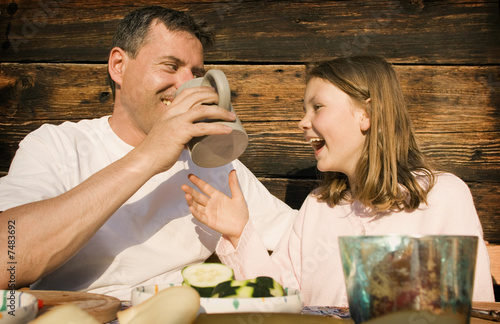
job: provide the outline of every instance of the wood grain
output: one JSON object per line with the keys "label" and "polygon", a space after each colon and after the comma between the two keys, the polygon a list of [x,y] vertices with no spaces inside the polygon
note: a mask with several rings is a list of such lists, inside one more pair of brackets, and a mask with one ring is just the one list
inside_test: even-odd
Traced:
{"label": "wood grain", "polygon": [[219,68],[226,72],[232,89],[232,101],[250,137],[250,144],[241,159],[262,181],[271,192],[297,209],[316,184],[318,175],[312,150],[305,142],[297,125],[302,115],[305,63],[353,54],[372,54],[384,56],[393,63],[400,78],[421,147],[441,170],[453,172],[465,180],[471,189],[487,240],[500,244],[500,205],[498,199],[500,192],[500,20],[498,1],[473,0],[427,1],[416,0],[330,1],[310,0],[296,1],[232,0],[213,1],[205,0],[167,1],[151,0],[118,0],[111,3],[94,0],[17,0],[0,4],[0,134],[0,176],[5,174],[19,142],[28,133],[44,123],[59,124],[67,120],[74,121],[106,115],[112,113],[113,99],[106,78],[106,64],[111,37],[120,19],[131,10],[147,5],[160,5],[188,11],[196,17],[209,22],[216,34],[216,44],[205,56],[209,68]]}
{"label": "wood grain", "polygon": [[120,19],[131,10],[147,5],[161,5],[180,10],[187,10],[196,17],[209,22],[216,33],[216,45],[205,55],[208,62],[306,62],[341,56],[368,53],[382,55],[396,62],[439,64],[500,64],[500,30],[498,1],[416,1],[412,0],[336,1],[241,1],[197,1],[121,0],[110,2],[91,0],[22,0],[17,7],[10,5],[10,10],[1,9],[0,24],[2,48],[0,52],[1,61],[18,62],[24,61],[53,62],[105,62],[113,33]]}
{"label": "wood grain", "polygon": [[[490,244],[486,246],[488,247],[487,248],[490,260],[491,272],[494,282],[497,286],[500,282],[500,245],[494,244]],[[499,309],[497,310],[500,310],[500,306]]]}
{"label": "wood grain", "polygon": [[72,303],[88,313],[101,323],[106,323],[116,319],[116,315],[121,307],[121,302],[117,298],[105,295],[79,292],[65,291],[30,290],[29,289],[28,293],[43,301],[43,308],[38,311],[38,316],[48,311],[55,306],[67,303]]}
{"label": "wood grain", "polygon": [[[500,230],[497,225],[500,220],[498,198],[500,191],[500,129],[498,116],[500,109],[500,83],[496,81],[500,74],[500,66],[469,66],[465,67],[445,66],[404,66],[396,65],[396,69],[399,74],[422,148],[442,170],[455,173],[467,182],[473,194],[484,229],[486,239],[495,242],[500,242]],[[312,148],[304,142],[303,136],[297,125],[302,115],[302,99],[304,88],[305,65],[208,65],[208,68],[219,68],[224,70],[230,82],[234,106],[250,137],[250,144],[241,159],[263,182],[273,194],[295,208],[299,208],[306,196],[317,184],[317,172]],[[60,123],[66,120],[76,121],[87,118],[92,118],[111,113],[113,100],[105,76],[106,66],[99,64],[32,64],[2,63],[0,69],[0,170],[5,174],[19,142],[26,134],[44,123]]]}
{"label": "wood grain", "polygon": [[[458,67],[396,66],[408,101],[408,107],[413,118],[418,138],[424,151],[444,170],[457,173],[468,181],[500,181],[497,176],[500,168],[500,147],[498,113],[500,109],[500,83],[489,82],[488,75],[500,76],[500,67]],[[304,66],[298,65],[257,65],[212,65],[208,67],[224,69],[231,85],[234,105],[250,138],[250,146],[241,158],[258,176],[275,177],[310,178],[315,176],[315,161],[311,148],[305,144],[302,134],[297,125],[302,116],[302,99],[304,88]],[[105,76],[105,66],[96,64],[27,64],[5,63],[0,65],[0,137],[0,171],[6,171],[19,142],[27,133],[48,122],[57,124],[67,120],[76,121],[81,119],[97,117],[111,113],[113,100]]]}

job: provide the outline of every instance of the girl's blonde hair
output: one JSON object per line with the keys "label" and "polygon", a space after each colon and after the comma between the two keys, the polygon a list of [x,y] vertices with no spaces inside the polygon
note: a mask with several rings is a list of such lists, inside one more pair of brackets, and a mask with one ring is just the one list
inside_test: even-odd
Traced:
{"label": "girl's blonde hair", "polygon": [[336,172],[327,172],[323,174],[323,182],[315,192],[319,200],[335,205],[344,199],[351,201],[357,200],[370,209],[376,212],[382,212],[400,210],[415,210],[422,202],[427,203],[427,196],[435,181],[433,169],[418,146],[409,114],[406,107],[402,90],[393,67],[384,58],[373,56],[357,56],[321,62],[308,70],[307,81],[313,78],[320,78],[331,83],[349,96],[355,105],[365,109],[370,118],[371,127],[367,132],[362,155],[356,166],[354,188],[349,188],[349,181],[344,174]]}

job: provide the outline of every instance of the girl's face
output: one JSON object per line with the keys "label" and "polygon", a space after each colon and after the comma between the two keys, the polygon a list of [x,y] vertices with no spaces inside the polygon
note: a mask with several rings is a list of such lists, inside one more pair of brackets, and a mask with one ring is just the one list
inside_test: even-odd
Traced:
{"label": "girl's face", "polygon": [[357,163],[361,155],[365,139],[365,132],[370,128],[370,120],[365,110],[354,105],[349,96],[331,83],[323,79],[315,77],[310,80],[306,87],[304,102],[304,109],[305,115],[299,123],[299,127],[304,133],[306,139],[313,147],[317,161],[317,168],[323,172],[331,171],[344,173],[352,181]]}

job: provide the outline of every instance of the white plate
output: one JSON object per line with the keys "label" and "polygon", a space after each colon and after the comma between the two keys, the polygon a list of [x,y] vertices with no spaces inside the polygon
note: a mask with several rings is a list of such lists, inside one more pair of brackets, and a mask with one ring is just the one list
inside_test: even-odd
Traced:
{"label": "white plate", "polygon": [[0,324],[9,324],[26,323],[32,320],[36,317],[38,310],[38,301],[36,297],[28,293],[14,290],[0,290]]}
{"label": "white plate", "polygon": [[[281,297],[249,298],[200,298],[200,308],[199,313],[206,313],[210,314],[217,313],[240,313],[247,312],[270,313],[300,313],[302,309],[303,305],[302,299],[300,291],[292,288],[284,288],[285,292],[285,296]],[[154,285],[138,287],[132,290],[131,301],[132,306],[137,305],[151,297],[156,293],[163,290],[176,285],[177,284],[165,284],[161,285]]]}

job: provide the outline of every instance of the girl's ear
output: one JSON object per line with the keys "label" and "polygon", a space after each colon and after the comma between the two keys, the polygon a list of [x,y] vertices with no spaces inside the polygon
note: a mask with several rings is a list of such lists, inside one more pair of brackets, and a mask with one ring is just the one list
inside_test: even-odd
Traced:
{"label": "girl's ear", "polygon": [[126,58],[126,54],[120,47],[115,47],[111,50],[108,62],[108,71],[110,76],[116,84],[121,86],[123,78],[123,73],[124,65]]}
{"label": "girl's ear", "polygon": [[360,128],[362,132],[365,132],[369,130],[371,125],[370,118],[366,112],[367,111],[364,111],[361,116],[360,123]]}
{"label": "girl's ear", "polygon": [[[361,110],[360,117],[360,128],[362,132],[365,132],[369,130],[371,125],[370,117],[367,112],[367,108],[369,107],[364,108],[366,109],[359,109]],[[371,105],[371,98],[369,98],[365,101],[367,106]],[[370,111],[372,110],[370,109],[369,109]]]}

